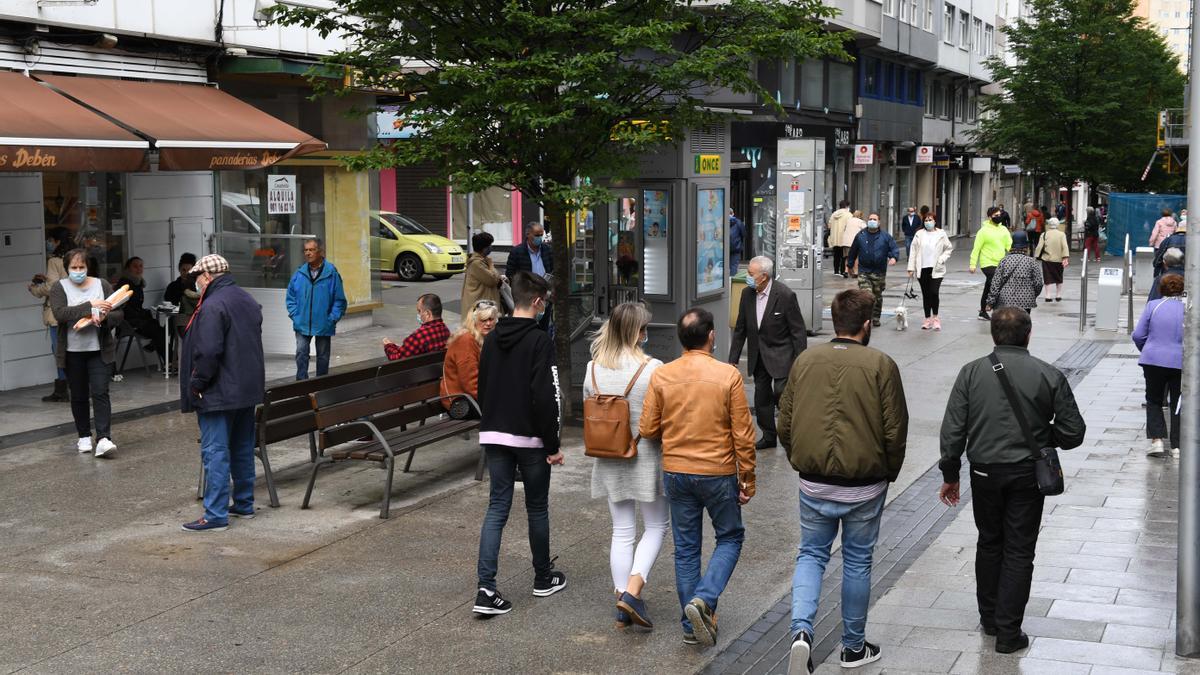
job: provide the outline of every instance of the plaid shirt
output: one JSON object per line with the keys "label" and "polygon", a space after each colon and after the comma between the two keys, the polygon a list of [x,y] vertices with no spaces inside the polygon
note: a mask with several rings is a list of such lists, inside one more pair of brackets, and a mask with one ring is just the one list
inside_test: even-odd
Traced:
{"label": "plaid shirt", "polygon": [[433,352],[445,350],[450,331],[439,317],[423,324],[405,339],[401,345],[391,344],[385,345],[385,351],[389,360],[396,360]]}

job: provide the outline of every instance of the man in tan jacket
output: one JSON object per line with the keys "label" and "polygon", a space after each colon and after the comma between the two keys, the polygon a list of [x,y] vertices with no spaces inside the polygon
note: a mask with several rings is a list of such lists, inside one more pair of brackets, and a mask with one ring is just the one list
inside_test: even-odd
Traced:
{"label": "man in tan jacket", "polygon": [[[661,438],[665,490],[670,506],[675,552],[676,589],[684,614],[681,620],[685,644],[715,645],[717,634],[715,613],[718,601],[738,561],[744,537],[741,508],[755,493],[755,439],[744,384],[736,368],[711,356],[715,341],[714,317],[706,309],[692,308],[678,321],[678,335],[685,352],[679,359],[658,368],[651,377],[638,426],[642,437]],[[707,510],[715,533],[716,545],[702,578],[701,571],[702,517]]]}

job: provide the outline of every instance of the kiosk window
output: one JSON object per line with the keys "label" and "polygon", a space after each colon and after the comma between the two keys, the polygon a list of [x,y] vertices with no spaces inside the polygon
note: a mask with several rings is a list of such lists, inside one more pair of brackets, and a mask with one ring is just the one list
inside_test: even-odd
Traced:
{"label": "kiosk window", "polygon": [[621,197],[609,204],[609,271],[610,301],[613,306],[622,302],[636,302],[640,291],[642,270],[640,258],[641,247],[638,241],[637,218],[638,212],[637,199],[633,197]]}
{"label": "kiosk window", "polygon": [[723,288],[726,265],[725,219],[726,215],[724,188],[697,189],[696,218],[696,284],[695,297],[699,298],[709,294],[720,292]]}
{"label": "kiosk window", "polygon": [[669,231],[670,221],[669,212],[670,192],[663,190],[644,190],[642,194],[643,202],[643,265],[644,269],[643,288],[646,295],[670,299],[670,242]]}

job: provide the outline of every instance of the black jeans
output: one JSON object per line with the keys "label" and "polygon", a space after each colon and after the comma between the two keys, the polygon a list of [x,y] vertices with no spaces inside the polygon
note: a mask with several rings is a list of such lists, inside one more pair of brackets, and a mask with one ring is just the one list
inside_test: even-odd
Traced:
{"label": "black jeans", "polygon": [[918,279],[920,288],[922,293],[924,316],[927,318],[939,315],[940,293],[940,288],[943,278],[932,278],[933,268],[929,267],[927,268],[922,268]]}
{"label": "black jeans", "polygon": [[477,571],[479,587],[495,592],[499,553],[503,530],[508,520],[513,498],[515,473],[519,465],[523,477],[529,541],[536,578],[544,579],[551,574],[553,567],[549,553],[550,531],[548,509],[548,495],[551,471],[545,450],[538,448],[518,448],[496,445],[484,445],[490,477],[490,495],[488,507],[481,530]]}
{"label": "black jeans", "polygon": [[835,274],[845,274],[845,256],[846,248],[839,246],[833,246],[833,262],[834,268],[833,270]]}
{"label": "black jeans", "polygon": [[760,356],[754,370],[754,379],[755,385],[754,402],[756,418],[764,440],[771,440],[777,438],[775,411],[781,394],[786,384],[786,379],[774,379],[767,371]]}
{"label": "black jeans", "polygon": [[[1182,370],[1150,365],[1143,365],[1146,388],[1147,437],[1151,439],[1169,439],[1171,448],[1180,448],[1180,417],[1178,410],[1180,396]],[[1169,405],[1171,417],[1169,435],[1162,409],[1164,405]]]}
{"label": "black jeans", "polygon": [[79,438],[91,436],[89,397],[95,417],[97,439],[111,438],[110,422],[111,418],[111,407],[109,395],[109,365],[104,363],[100,351],[80,352],[67,351],[66,355],[65,368],[70,394],[71,410]]}
{"label": "black jeans", "polygon": [[1029,597],[1033,571],[1035,552],[1045,497],[1038,491],[1033,461],[1016,464],[1000,465],[972,465],[970,471],[973,513],[978,533],[977,554],[975,568],[977,583],[977,599],[982,625],[996,628],[999,641],[1016,641],[1020,634],[1024,611]]}
{"label": "black jeans", "polygon": [[981,268],[981,270],[985,276],[985,282],[980,302],[980,307],[981,311],[986,311],[987,307],[987,301],[990,291],[994,275],[997,268],[994,266]]}

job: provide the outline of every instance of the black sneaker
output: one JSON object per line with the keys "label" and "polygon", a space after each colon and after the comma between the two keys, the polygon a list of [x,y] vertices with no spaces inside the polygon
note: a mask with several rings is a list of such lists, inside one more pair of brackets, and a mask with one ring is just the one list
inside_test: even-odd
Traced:
{"label": "black sneaker", "polygon": [[805,631],[800,631],[794,638],[791,645],[788,668],[788,675],[800,675],[814,672],[814,667],[811,659],[812,643],[812,637]]}
{"label": "black sneaker", "polygon": [[1003,654],[1010,654],[1024,649],[1028,647],[1030,643],[1028,636],[1024,632],[1020,632],[1017,638],[1011,641],[1007,640],[997,639],[995,648],[996,652]]}
{"label": "black sneaker", "polygon": [[684,645],[698,645],[699,643],[693,632],[684,632],[682,638]]}
{"label": "black sneaker", "polygon": [[715,619],[711,610],[704,601],[698,598],[693,598],[684,608],[685,616],[692,625],[694,634],[699,643],[709,647],[715,645],[718,633]]}
{"label": "black sneaker", "polygon": [[987,311],[981,310],[978,315],[978,318],[983,321],[990,321],[990,316]]}
{"label": "black sneaker", "polygon": [[878,661],[881,657],[881,652],[878,646],[864,640],[863,646],[857,652],[844,647],[841,652],[841,667],[846,669],[860,667]]}
{"label": "black sneaker", "polygon": [[512,609],[512,604],[503,598],[499,593],[480,588],[477,593],[475,604],[473,608],[473,613],[484,615],[499,615],[509,613]]}
{"label": "black sneaker", "polygon": [[554,594],[566,587],[565,573],[558,571],[552,571],[550,575],[544,578],[535,578],[533,595],[539,597],[546,597]]}

